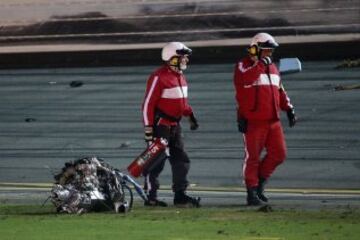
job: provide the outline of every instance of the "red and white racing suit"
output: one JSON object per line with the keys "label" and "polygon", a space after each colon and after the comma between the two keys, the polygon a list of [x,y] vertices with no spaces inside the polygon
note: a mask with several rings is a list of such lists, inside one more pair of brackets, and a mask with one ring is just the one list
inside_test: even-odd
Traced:
{"label": "red and white racing suit", "polygon": [[[244,136],[244,143],[245,157],[243,167],[243,174],[246,186],[249,188],[257,187],[260,178],[267,179],[271,176],[276,167],[284,161],[286,157],[286,146],[283,131],[280,120],[280,110],[286,111],[292,108],[290,101],[282,85],[278,70],[275,64],[271,64],[267,66],[260,61],[255,62],[249,57],[247,57],[236,64],[234,75],[234,83],[236,92],[237,110],[237,115],[238,119],[245,119],[248,121],[247,130]],[[264,148],[266,149],[266,155],[260,161],[261,153]]]}
{"label": "red and white racing suit", "polygon": [[[169,152],[170,154],[169,158],[172,170],[173,180],[173,192],[184,192],[188,186],[187,175],[190,165],[190,161],[185,151],[181,135],[181,126],[179,122],[182,116],[190,116],[193,112],[188,102],[187,98],[188,94],[188,86],[184,75],[173,70],[166,64],[155,71],[148,79],[145,95],[142,107],[143,115],[143,121],[144,125],[153,127],[154,131],[154,137],[158,138],[160,137],[168,140]],[[148,193],[150,199],[156,199],[159,186],[158,177],[164,166],[166,157],[150,171],[145,180],[145,189]]]}
{"label": "red and white racing suit", "polygon": [[[187,99],[188,93],[188,86],[184,75],[173,70],[167,65],[163,65],[152,74],[148,80],[146,89],[145,98],[143,104],[143,121],[145,126],[153,126],[155,118],[156,112],[160,112],[168,117],[169,119],[163,118],[156,124],[171,125],[176,125],[182,116],[188,116],[192,113],[192,109],[188,103]],[[178,121],[171,121],[170,118],[171,118]]]}

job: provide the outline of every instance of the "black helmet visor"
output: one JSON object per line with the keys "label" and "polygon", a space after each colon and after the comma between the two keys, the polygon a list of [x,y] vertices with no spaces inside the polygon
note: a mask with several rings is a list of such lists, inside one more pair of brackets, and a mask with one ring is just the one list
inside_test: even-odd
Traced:
{"label": "black helmet visor", "polygon": [[278,44],[274,42],[266,41],[267,42],[258,43],[258,47],[262,49],[273,49],[279,46]]}
{"label": "black helmet visor", "polygon": [[185,48],[177,50],[176,51],[177,54],[182,56],[187,55],[191,55],[192,51],[192,50],[188,48]]}

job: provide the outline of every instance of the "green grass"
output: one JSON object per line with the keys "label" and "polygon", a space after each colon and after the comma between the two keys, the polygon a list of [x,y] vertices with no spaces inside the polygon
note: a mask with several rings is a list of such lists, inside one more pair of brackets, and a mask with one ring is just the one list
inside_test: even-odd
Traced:
{"label": "green grass", "polygon": [[292,239],[306,240],[311,239],[337,239],[341,240],[360,239],[360,210],[316,211],[301,211],[287,210],[267,212],[260,212],[255,209],[251,209],[231,207],[219,207],[194,209],[158,208],[145,208],[137,205],[132,212],[126,214],[102,213],[95,213],[80,215],[55,214],[52,206],[39,207],[41,206],[21,206],[1,205],[0,210],[0,240],[17,239],[37,240],[46,239],[60,239],[64,240],[77,239],[84,239],[88,240],[95,239],[154,239],[158,240],[165,239],[172,239],[176,240],[195,239],[199,240],[208,239],[228,239],[269,240]]}

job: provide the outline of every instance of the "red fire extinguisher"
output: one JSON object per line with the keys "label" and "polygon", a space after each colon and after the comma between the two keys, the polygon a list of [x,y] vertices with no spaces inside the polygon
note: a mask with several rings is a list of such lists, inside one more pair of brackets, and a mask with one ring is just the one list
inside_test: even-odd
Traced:
{"label": "red fire extinguisher", "polygon": [[148,172],[148,171],[157,161],[161,154],[161,153],[165,152],[165,150],[168,144],[166,139],[160,138],[156,138],[148,147],[148,148],[144,151],[137,157],[135,159],[127,168],[128,172],[134,177],[138,177],[142,174],[145,175],[144,173]]}

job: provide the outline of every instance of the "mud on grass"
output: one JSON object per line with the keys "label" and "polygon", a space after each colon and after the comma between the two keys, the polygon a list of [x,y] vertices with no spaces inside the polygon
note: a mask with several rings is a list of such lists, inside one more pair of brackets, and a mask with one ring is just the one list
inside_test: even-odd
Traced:
{"label": "mud on grass", "polygon": [[269,240],[292,239],[360,239],[360,209],[346,209],[330,211],[302,211],[286,210],[260,211],[256,208],[246,209],[241,209],[234,207],[207,207],[198,209],[156,208],[146,208],[136,205],[132,212],[125,214],[115,214],[110,212],[102,213],[94,213],[79,215],[56,214],[53,207],[49,205],[44,207],[25,205],[20,206],[0,205],[0,239],[34,239],[38,240],[45,239],[137,239],[172,239],[176,240],[185,239],[249,239]]}

